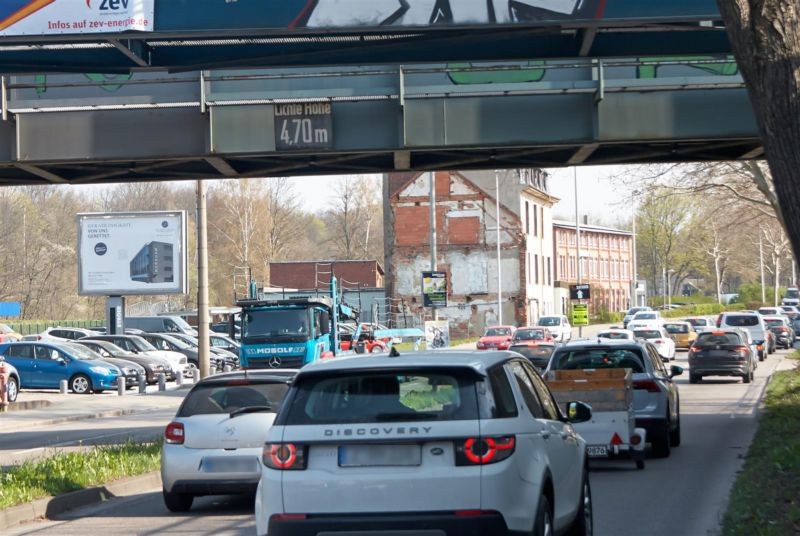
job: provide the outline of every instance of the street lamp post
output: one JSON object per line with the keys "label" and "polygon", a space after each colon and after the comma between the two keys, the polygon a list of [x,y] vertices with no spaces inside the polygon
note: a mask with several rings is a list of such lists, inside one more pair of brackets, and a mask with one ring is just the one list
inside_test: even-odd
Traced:
{"label": "street lamp post", "polygon": [[671,269],[667,270],[667,305],[671,305],[671,296],[672,292],[671,285],[671,275],[676,272],[675,271],[674,269]]}
{"label": "street lamp post", "polygon": [[501,261],[500,225],[500,209],[499,174],[499,170],[495,170],[496,210],[496,230],[497,252],[497,291],[498,313],[498,324],[503,325],[502,298]]}

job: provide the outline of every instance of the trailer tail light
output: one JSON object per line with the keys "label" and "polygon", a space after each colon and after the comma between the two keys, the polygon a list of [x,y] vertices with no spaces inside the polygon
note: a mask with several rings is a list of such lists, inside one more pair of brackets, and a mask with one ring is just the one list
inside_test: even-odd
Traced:
{"label": "trailer tail light", "polygon": [[273,469],[282,470],[302,470],[306,469],[307,463],[307,446],[303,445],[297,445],[293,443],[267,443],[263,446],[262,453],[262,460],[265,466]]}
{"label": "trailer tail light", "polygon": [[653,380],[637,380],[639,381],[634,381],[633,385],[634,389],[639,390],[645,390],[652,393],[657,393],[661,392],[661,390],[657,383]]}
{"label": "trailer tail light", "polygon": [[164,439],[166,443],[171,444],[184,444],[185,434],[184,424],[179,422],[172,422],[167,425],[164,434]]}
{"label": "trailer tail light", "polygon": [[508,436],[477,438],[468,438],[456,443],[456,466],[479,465],[484,465],[499,462],[508,458],[513,454],[515,447],[515,436]]}
{"label": "trailer tail light", "polygon": [[640,444],[642,439],[640,435],[635,433],[636,434],[631,435],[630,440],[630,444],[634,446],[636,446]]}

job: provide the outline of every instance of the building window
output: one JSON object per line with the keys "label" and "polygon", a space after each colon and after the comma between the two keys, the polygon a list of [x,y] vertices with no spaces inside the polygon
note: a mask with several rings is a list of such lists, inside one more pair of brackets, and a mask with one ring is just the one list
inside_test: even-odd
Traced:
{"label": "building window", "polygon": [[526,284],[529,285],[530,283],[530,275],[531,277],[529,266],[530,268],[530,252],[526,252],[526,260],[525,264],[526,272]]}
{"label": "building window", "polygon": [[537,214],[536,205],[534,205],[533,208],[533,234],[538,237],[538,225]]}
{"label": "building window", "polygon": [[548,285],[552,285],[551,261],[551,258],[547,256],[547,283]]}
{"label": "building window", "polygon": [[539,284],[539,259],[538,255],[534,255],[534,280],[535,284]]}
{"label": "building window", "polygon": [[[544,212],[543,207],[540,207],[540,237],[543,238],[544,236]],[[535,211],[535,207],[534,205],[534,209]]]}
{"label": "building window", "polygon": [[529,235],[530,233],[530,215],[529,202],[525,200],[525,233]]}

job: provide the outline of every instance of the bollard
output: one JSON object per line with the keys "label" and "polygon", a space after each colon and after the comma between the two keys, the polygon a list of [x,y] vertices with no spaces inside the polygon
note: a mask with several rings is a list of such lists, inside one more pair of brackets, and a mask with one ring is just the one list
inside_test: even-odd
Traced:
{"label": "bollard", "polygon": [[158,390],[161,391],[165,391],[166,389],[166,377],[164,373],[159,373],[158,376]]}
{"label": "bollard", "polygon": [[198,383],[200,379],[200,370],[196,368],[192,370],[192,374],[193,380],[194,383]]}
{"label": "bollard", "polygon": [[179,369],[176,373],[175,382],[176,386],[180,387],[182,385],[183,381],[183,372]]}
{"label": "bollard", "polygon": [[60,394],[64,395],[68,393],[68,383],[66,379],[62,379],[59,383]]}
{"label": "bollard", "polygon": [[138,377],[138,390],[139,394],[146,394],[147,379],[145,374],[139,374]]}
{"label": "bollard", "polygon": [[232,367],[228,364],[227,364],[223,367],[223,371],[226,372],[230,372],[232,371]]}
{"label": "bollard", "polygon": [[126,389],[127,385],[126,377],[124,376],[119,376],[117,380],[117,386],[118,396],[124,396],[125,394]]}

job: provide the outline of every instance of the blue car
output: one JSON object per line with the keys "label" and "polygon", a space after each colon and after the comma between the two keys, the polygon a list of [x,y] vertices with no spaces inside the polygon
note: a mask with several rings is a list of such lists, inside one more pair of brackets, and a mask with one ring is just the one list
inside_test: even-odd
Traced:
{"label": "blue car", "polygon": [[84,394],[91,392],[100,393],[107,389],[116,388],[118,378],[122,375],[120,369],[102,360],[99,355],[85,347],[72,343],[53,343],[42,341],[35,342],[0,343],[0,353],[8,363],[14,366],[19,374],[20,388],[28,389],[35,388],[58,389],[61,380],[67,380],[69,388],[75,393]]}

